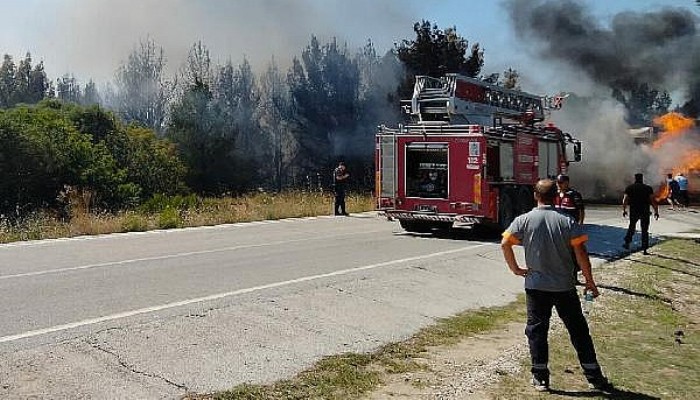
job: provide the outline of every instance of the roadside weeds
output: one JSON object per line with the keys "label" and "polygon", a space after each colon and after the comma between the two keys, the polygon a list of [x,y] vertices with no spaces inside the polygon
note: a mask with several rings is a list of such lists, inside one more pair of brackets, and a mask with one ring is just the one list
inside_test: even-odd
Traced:
{"label": "roadside weeds", "polygon": [[675,239],[659,243],[648,256],[636,253],[596,269],[595,274],[603,295],[595,303],[589,322],[601,364],[618,391],[609,396],[589,391],[565,331],[560,324],[554,324],[550,337],[552,392],[544,394],[536,392],[529,385],[528,355],[523,329],[525,314],[523,297],[508,306],[465,312],[453,317],[440,320],[405,341],[386,345],[371,354],[348,353],[324,358],[311,368],[290,379],[266,385],[243,384],[225,392],[187,395],[188,400],[221,399],[433,399],[527,399],[575,397],[621,399],[693,399],[700,388],[700,355],[698,334],[700,330],[700,241]]}

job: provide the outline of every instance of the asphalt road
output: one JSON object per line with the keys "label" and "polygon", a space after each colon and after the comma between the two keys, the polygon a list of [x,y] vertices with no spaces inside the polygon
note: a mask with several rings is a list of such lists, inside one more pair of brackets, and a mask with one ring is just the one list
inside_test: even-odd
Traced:
{"label": "asphalt road", "polygon": [[[29,242],[0,246],[0,398],[96,398],[176,398],[189,391],[205,392],[229,388],[244,382],[267,382],[289,376],[311,365],[322,356],[349,351],[369,351],[389,341],[401,340],[437,319],[467,309],[509,303],[521,290],[522,281],[506,271],[497,242],[472,237],[468,234],[445,237],[406,234],[395,224],[371,213],[346,217],[319,217],[190,229]],[[601,259],[619,256],[623,221],[619,215],[619,207],[593,207],[588,212],[591,251]],[[695,211],[664,213],[661,220],[652,224],[652,231],[660,235],[696,229],[700,218]]]}

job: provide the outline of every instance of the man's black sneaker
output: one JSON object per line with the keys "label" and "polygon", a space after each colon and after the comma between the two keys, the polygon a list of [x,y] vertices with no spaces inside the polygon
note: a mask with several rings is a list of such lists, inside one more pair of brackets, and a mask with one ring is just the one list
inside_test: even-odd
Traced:
{"label": "man's black sneaker", "polygon": [[549,383],[548,379],[539,379],[533,376],[532,381],[532,385],[535,390],[541,392],[549,391]]}
{"label": "man's black sneaker", "polygon": [[588,380],[589,388],[603,393],[608,393],[614,392],[614,388],[612,384],[604,377],[592,379]]}

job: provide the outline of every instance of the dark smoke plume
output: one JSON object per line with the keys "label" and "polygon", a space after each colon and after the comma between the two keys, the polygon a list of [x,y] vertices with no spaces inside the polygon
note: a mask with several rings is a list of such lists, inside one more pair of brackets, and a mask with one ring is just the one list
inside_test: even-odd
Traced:
{"label": "dark smoke plume", "polygon": [[[572,177],[577,187],[588,197],[618,201],[622,189],[636,171],[644,173],[646,181],[655,186],[674,165],[684,148],[695,147],[697,143],[686,143],[681,146],[667,147],[663,152],[655,151],[648,146],[636,144],[628,132],[630,117],[633,112],[628,103],[621,100],[620,93],[629,99],[642,88],[683,95],[675,102],[700,109],[700,41],[697,16],[687,9],[666,7],[652,12],[623,12],[614,16],[606,23],[596,17],[579,0],[506,0],[506,6],[515,32],[524,44],[546,62],[567,66],[578,79],[579,87],[583,74],[594,86],[590,89],[594,96],[587,99],[573,96],[563,110],[552,117],[563,128],[571,131],[584,142],[584,160],[581,164],[572,166]],[[651,124],[650,118],[644,118],[645,124]]]}
{"label": "dark smoke plume", "polygon": [[613,89],[628,92],[646,84],[657,89],[669,91],[682,89],[688,100],[700,98],[700,88],[696,83],[700,74],[700,44],[698,32],[698,17],[689,10],[681,8],[666,8],[653,12],[623,12],[614,16],[609,26],[605,26],[578,0],[508,0],[506,4],[516,33],[525,41],[531,41],[542,57],[557,59],[584,73],[597,83]]}

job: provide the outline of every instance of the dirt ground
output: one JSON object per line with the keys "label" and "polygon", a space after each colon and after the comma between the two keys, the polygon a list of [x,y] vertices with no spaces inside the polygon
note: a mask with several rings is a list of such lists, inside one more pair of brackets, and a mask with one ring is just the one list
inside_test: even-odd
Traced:
{"label": "dirt ground", "polygon": [[463,398],[478,399],[488,399],[489,397],[478,392],[486,387],[497,382],[501,375],[516,373],[520,370],[520,360],[528,353],[524,333],[524,323],[511,323],[504,328],[481,335],[471,337],[454,346],[433,348],[428,351],[427,357],[417,361],[422,365],[428,368],[424,371],[393,375],[389,377],[385,385],[368,397],[369,400],[410,399],[459,399]]}

